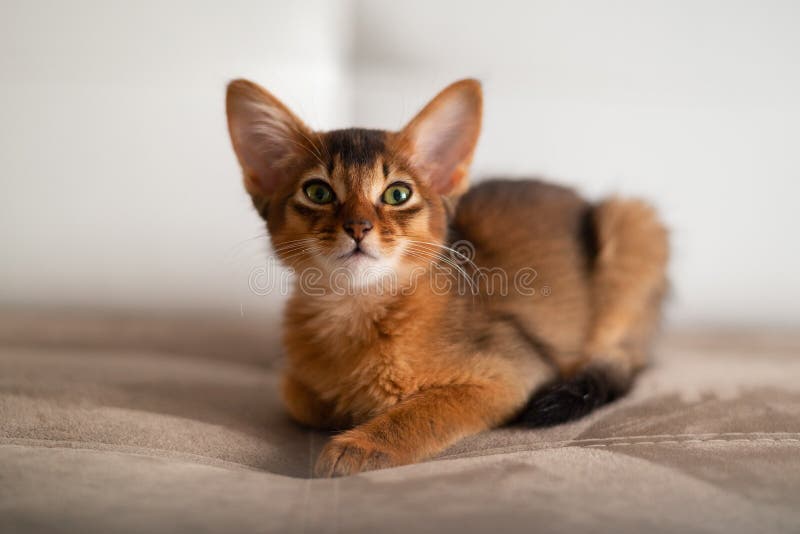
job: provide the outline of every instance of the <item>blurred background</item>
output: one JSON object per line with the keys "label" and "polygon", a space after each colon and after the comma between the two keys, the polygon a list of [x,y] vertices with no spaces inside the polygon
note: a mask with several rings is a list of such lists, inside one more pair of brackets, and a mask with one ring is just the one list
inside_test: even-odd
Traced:
{"label": "blurred background", "polygon": [[283,2],[257,1],[0,1],[0,305],[7,307],[155,311],[205,310],[233,315],[271,313],[280,308],[281,295],[257,297],[248,290],[248,273],[267,257],[263,226],[250,205],[228,137],[223,106],[225,84],[234,77],[249,77],[270,89],[316,129],[358,126],[397,129],[440,89],[457,78],[473,76],[485,82],[485,125],[473,168],[474,181],[500,176],[541,176],[578,187],[593,198],[612,193],[645,196],[658,206],[673,230],[673,295],[669,318],[673,325],[715,324],[792,325],[800,318],[800,251],[796,210],[800,175],[800,3],[791,1],[542,1],[444,2],[365,0]]}

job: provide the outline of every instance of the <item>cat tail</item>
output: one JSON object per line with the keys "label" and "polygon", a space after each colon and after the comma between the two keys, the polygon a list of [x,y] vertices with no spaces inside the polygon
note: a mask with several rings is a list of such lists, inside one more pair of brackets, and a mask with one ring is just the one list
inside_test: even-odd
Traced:
{"label": "cat tail", "polygon": [[644,367],[652,339],[660,321],[660,309],[667,289],[666,270],[669,253],[668,232],[651,206],[641,200],[610,198],[594,206],[589,215],[590,237],[593,241],[594,252],[591,263],[591,276],[593,320],[584,348],[584,359],[569,375],[534,395],[520,416],[520,422],[527,426],[548,426],[580,418],[595,409],[624,395],[630,388],[636,373]]}

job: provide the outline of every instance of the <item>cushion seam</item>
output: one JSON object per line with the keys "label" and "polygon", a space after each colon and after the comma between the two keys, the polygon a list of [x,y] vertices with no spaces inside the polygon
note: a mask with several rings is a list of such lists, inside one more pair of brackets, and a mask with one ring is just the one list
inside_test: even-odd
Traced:
{"label": "cushion seam", "polygon": [[0,437],[0,446],[8,445],[38,448],[57,448],[94,451],[111,452],[157,458],[176,459],[193,463],[231,469],[261,472],[270,472],[270,471],[245,464],[194,453],[189,453],[158,448],[127,446],[95,441],[85,441],[63,440],[43,438],[18,438]]}
{"label": "cushion seam", "polygon": [[788,432],[732,432],[730,433],[700,434],[667,434],[651,436],[635,436],[575,439],[520,446],[501,447],[477,451],[473,453],[440,455],[434,459],[453,459],[504,454],[517,452],[547,450],[575,447],[584,448],[599,448],[621,446],[676,444],[757,442],[772,443],[785,443],[800,444],[800,433]]}
{"label": "cushion seam", "polygon": [[[706,443],[777,443],[800,444],[800,433],[777,432],[773,433],[761,432],[747,433],[733,432],[712,434],[668,434],[652,436],[636,436],[577,439],[519,446],[484,449],[464,454],[439,455],[430,460],[445,460],[491,456],[521,452],[532,452],[565,448],[606,448],[618,446],[655,445],[676,445]],[[156,448],[143,448],[92,441],[59,440],[43,438],[18,438],[0,437],[0,445],[12,445],[45,448],[64,448],[80,450],[115,452],[150,457],[178,459],[199,464],[243,470],[273,473],[266,469],[203,455]]]}

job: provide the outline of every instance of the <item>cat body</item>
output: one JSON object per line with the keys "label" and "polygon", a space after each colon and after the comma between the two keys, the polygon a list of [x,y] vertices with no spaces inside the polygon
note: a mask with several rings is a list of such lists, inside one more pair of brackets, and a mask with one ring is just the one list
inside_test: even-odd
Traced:
{"label": "cat body", "polygon": [[668,250],[666,232],[651,208],[638,200],[612,199],[592,205],[570,189],[534,180],[491,180],[466,190],[466,174],[480,128],[481,96],[479,83],[466,79],[445,89],[400,132],[354,129],[314,133],[267,91],[241,79],[228,86],[228,118],[233,144],[244,171],[246,187],[267,224],[275,253],[298,273],[296,287],[286,307],[283,338],[287,359],[282,392],[288,411],[297,422],[316,428],[341,430],[322,451],[315,470],[320,477],[342,475],[425,460],[463,437],[516,420],[536,426],[574,418],[625,392],[645,360],[660,311]]}

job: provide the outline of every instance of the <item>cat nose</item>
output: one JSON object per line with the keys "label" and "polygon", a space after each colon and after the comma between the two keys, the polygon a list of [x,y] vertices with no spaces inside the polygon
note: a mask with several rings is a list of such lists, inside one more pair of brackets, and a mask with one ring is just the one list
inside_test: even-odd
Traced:
{"label": "cat nose", "polygon": [[346,233],[352,237],[358,244],[373,227],[372,223],[368,220],[364,219],[358,220],[351,220],[344,221],[343,227]]}

